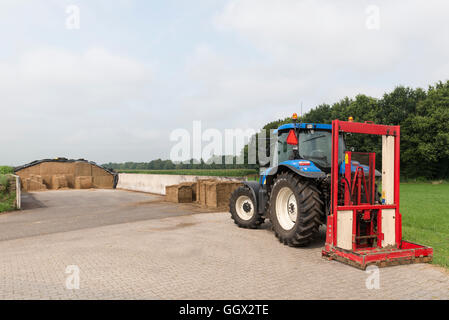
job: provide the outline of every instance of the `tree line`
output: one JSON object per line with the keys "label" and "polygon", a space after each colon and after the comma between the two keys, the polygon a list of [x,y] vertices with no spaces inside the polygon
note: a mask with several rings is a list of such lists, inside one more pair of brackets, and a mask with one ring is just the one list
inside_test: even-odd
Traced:
{"label": "tree line", "polygon": [[[375,98],[360,94],[353,98],[346,97],[331,105],[327,104],[321,104],[303,115],[300,122],[323,123],[330,124],[333,119],[347,120],[351,115],[356,122],[372,121],[377,124],[394,125],[401,125],[401,176],[406,179],[444,179],[449,177],[449,81],[429,86],[426,90],[419,88],[414,89],[409,87],[399,86],[389,93],[385,93],[381,98]],[[233,158],[225,164],[225,155],[221,164],[192,160],[188,163],[175,164],[169,160],[158,159],[147,163],[140,163],[128,162],[120,164],[111,163],[104,165],[114,169],[148,169],[152,170],[171,169],[220,169],[243,168],[257,168],[257,165],[236,164],[236,157],[228,156]],[[361,152],[371,151],[376,152],[378,163],[380,163],[381,145],[379,137],[358,135],[348,137],[348,145]],[[283,124],[291,122],[290,116],[285,118],[273,121],[263,127],[267,132]],[[240,155],[247,159],[248,155],[248,144],[242,151]],[[269,139],[258,140],[258,134],[253,138],[253,142],[266,141],[268,151]],[[269,138],[268,132],[264,138]]]}
{"label": "tree line", "polygon": [[[258,165],[237,164],[237,157],[233,156],[216,156],[205,162],[203,159],[199,160],[192,159],[182,163],[175,163],[170,160],[155,159],[149,162],[136,162],[114,163],[108,163],[101,165],[105,167],[116,170],[173,170],[196,169],[256,169]],[[222,157],[221,161],[216,161],[217,157]]]}
{"label": "tree line", "polygon": [[[317,107],[306,114],[303,118],[303,122],[331,123],[332,119],[346,120],[351,115],[356,122],[372,121],[377,124],[392,125],[401,125],[401,176],[406,179],[443,179],[449,177],[449,81],[445,82],[439,82],[425,90],[420,88],[414,89],[407,87],[399,86],[389,93],[384,94],[382,98],[377,99],[364,95],[358,95],[353,99],[345,98],[331,106],[324,104]],[[357,151],[375,151],[377,156],[381,154],[381,145],[379,137],[359,135],[350,136],[348,143]]]}

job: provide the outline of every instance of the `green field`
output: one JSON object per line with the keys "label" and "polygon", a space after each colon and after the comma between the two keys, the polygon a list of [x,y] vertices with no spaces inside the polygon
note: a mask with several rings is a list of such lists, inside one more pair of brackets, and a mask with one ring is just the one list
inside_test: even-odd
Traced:
{"label": "green field", "polygon": [[434,185],[427,183],[416,184],[404,183],[401,186],[401,210],[403,222],[403,238],[409,241],[433,247],[434,249],[434,259],[433,263],[449,268],[449,183]]}
{"label": "green field", "polygon": [[179,170],[117,170],[118,172],[123,173],[149,174],[157,174],[180,175],[186,175],[209,176],[218,176],[237,177],[241,177],[253,175],[253,176],[258,174],[257,170],[247,169],[181,169]]}

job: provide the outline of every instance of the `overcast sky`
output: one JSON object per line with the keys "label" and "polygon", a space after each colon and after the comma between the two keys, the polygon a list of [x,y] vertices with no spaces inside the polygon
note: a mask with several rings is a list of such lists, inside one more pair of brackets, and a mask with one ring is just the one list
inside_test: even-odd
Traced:
{"label": "overcast sky", "polygon": [[[449,78],[449,1],[410,0],[370,1],[217,0],[165,1],[131,0],[0,0],[0,128],[0,164],[19,165],[36,159],[57,157],[84,158],[98,162],[149,161],[155,158],[168,158],[171,145],[169,135],[172,129],[183,128],[191,130],[193,120],[201,120],[204,128],[260,128],[263,124],[299,111],[302,100],[304,112],[322,103],[333,103],[344,97],[363,93],[377,97],[399,85],[422,87]],[[67,11],[69,4],[79,7],[79,29],[74,29],[73,10]]]}

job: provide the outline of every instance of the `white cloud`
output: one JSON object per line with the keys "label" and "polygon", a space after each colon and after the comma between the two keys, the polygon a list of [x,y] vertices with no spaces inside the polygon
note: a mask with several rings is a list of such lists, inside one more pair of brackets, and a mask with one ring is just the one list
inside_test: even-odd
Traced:
{"label": "white cloud", "polygon": [[[189,62],[189,79],[198,85],[198,90],[184,102],[187,111],[201,114],[202,118],[219,126],[221,122],[236,126],[259,126],[278,117],[284,117],[294,111],[299,111],[300,101],[304,101],[304,112],[321,103],[332,103],[344,97],[363,93],[379,97],[386,91],[392,90],[396,85],[425,86],[436,81],[449,78],[441,70],[441,66],[446,64],[449,45],[449,25],[447,18],[449,3],[441,1],[339,1],[285,0],[281,1],[261,0],[232,0],[213,18],[213,24],[221,34],[234,40],[235,47],[227,47],[224,52],[217,46],[205,44],[198,46],[193,58]],[[366,27],[368,16],[366,9],[371,4],[379,7],[380,30],[371,30]],[[252,57],[247,51],[252,49]]]}
{"label": "white cloud", "polygon": [[[3,117],[10,119],[2,127],[18,134],[9,137],[3,145],[3,150],[14,150],[14,154],[10,153],[2,154],[3,162],[10,156],[25,158],[30,156],[34,147],[27,149],[30,144],[51,144],[63,152],[74,154],[85,151],[83,144],[96,145],[104,144],[108,140],[128,144],[123,138],[127,137],[134,141],[156,137],[143,129],[131,128],[137,123],[144,127],[143,117],[133,116],[138,118],[129,123],[128,113],[136,106],[149,105],[151,95],[152,71],[147,65],[129,58],[116,55],[102,48],[91,48],[81,52],[68,51],[63,49],[47,47],[28,51],[13,61],[3,61],[0,65],[0,95],[2,99],[1,109]],[[38,158],[47,155],[44,147],[31,156]],[[90,151],[91,156],[104,160],[101,156]],[[28,147],[21,150],[15,149],[20,145]]]}
{"label": "white cloud", "polygon": [[243,0],[245,1],[232,2],[216,20],[217,25],[226,30],[234,30],[255,45],[271,55],[274,59],[278,59],[289,65],[304,71],[311,72],[320,67],[336,67],[345,66],[350,60],[352,67],[370,70],[380,67],[387,67],[401,56],[400,48],[392,35],[382,31],[376,32],[368,30],[365,26],[366,17],[365,6],[358,1],[347,2],[325,1],[293,1],[289,0],[280,2],[268,1]]}
{"label": "white cloud", "polygon": [[56,48],[42,48],[26,52],[15,61],[0,64],[0,94],[7,99],[5,103],[13,105],[15,110],[41,111],[59,109],[62,113],[71,112],[73,108],[79,111],[91,108],[113,108],[122,107],[132,97],[141,98],[148,94],[143,90],[151,81],[149,68],[131,59],[114,55],[104,49],[98,48],[92,48],[80,53],[76,53]]}
{"label": "white cloud", "polygon": [[196,114],[197,118],[207,122],[210,126],[220,128],[247,127],[256,128],[271,118],[264,112],[263,108],[268,106],[272,110],[299,104],[297,93],[302,91],[307,85],[302,78],[285,70],[279,70],[275,66],[249,61],[240,62],[221,54],[209,46],[201,45],[197,49],[193,57],[189,62],[187,70],[187,75],[190,81],[196,85],[197,91],[185,98],[182,103],[186,114]]}
{"label": "white cloud", "polygon": [[[424,41],[422,45],[431,45],[436,49],[441,48],[445,50],[449,48],[447,41],[441,37],[441,32],[448,32],[447,14],[449,10],[449,3],[435,0],[427,1],[375,1],[371,2],[355,1],[317,1],[307,0],[303,1],[291,0],[278,1],[262,0],[244,0],[242,1],[232,1],[215,20],[216,25],[223,30],[232,30],[274,57],[303,70],[313,71],[316,67],[347,67],[361,71],[383,71],[399,62],[406,56],[412,54],[409,50],[411,45],[416,45],[418,50],[425,50],[415,40]],[[380,31],[366,29],[366,22],[369,16],[365,9],[370,5],[378,6],[380,14]]]}

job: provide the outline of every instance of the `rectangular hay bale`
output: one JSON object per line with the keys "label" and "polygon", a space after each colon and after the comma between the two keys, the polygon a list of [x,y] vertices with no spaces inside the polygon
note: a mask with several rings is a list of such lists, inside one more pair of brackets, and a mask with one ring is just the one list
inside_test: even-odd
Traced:
{"label": "rectangular hay bale", "polygon": [[114,176],[110,174],[109,175],[103,176],[94,176],[92,177],[93,181],[93,186],[94,188],[107,189],[112,189],[114,185]]}
{"label": "rectangular hay bale", "polygon": [[92,183],[93,180],[91,176],[79,176],[75,178],[75,189],[88,189],[92,188],[93,184]]}
{"label": "rectangular hay bale", "polygon": [[47,190],[47,187],[42,182],[42,178],[39,176],[34,175],[33,177],[22,179],[22,189],[25,191],[29,192],[36,191],[40,191]]}
{"label": "rectangular hay bale", "polygon": [[192,192],[192,201],[190,202],[196,202],[197,196],[197,182],[182,182],[184,183],[180,183],[179,186],[185,186],[191,188]]}
{"label": "rectangular hay bale", "polygon": [[170,202],[177,202],[177,189],[178,185],[169,185],[171,186],[166,186],[166,200]]}
{"label": "rectangular hay bale", "polygon": [[215,179],[200,179],[197,181],[196,188],[196,202],[204,206],[206,205],[206,183],[216,181]]}
{"label": "rectangular hay bale", "polygon": [[230,198],[233,191],[238,188],[242,184],[240,182],[230,181],[211,181],[204,183],[201,196],[205,195],[204,196],[204,201],[202,201],[202,205],[207,207],[219,209],[224,209],[228,207]]}
{"label": "rectangular hay bale", "polygon": [[88,163],[84,162],[75,162],[74,164],[73,162],[74,170],[74,175],[77,176],[92,176],[92,165]]}
{"label": "rectangular hay bale", "polygon": [[191,203],[193,199],[192,195],[193,195],[192,187],[188,185],[184,185],[180,184],[181,185],[176,185],[166,186],[166,200],[170,202],[181,203]]}
{"label": "rectangular hay bale", "polygon": [[64,175],[57,174],[52,176],[52,189],[55,190],[66,188],[68,188],[67,180],[65,176],[66,175]]}

